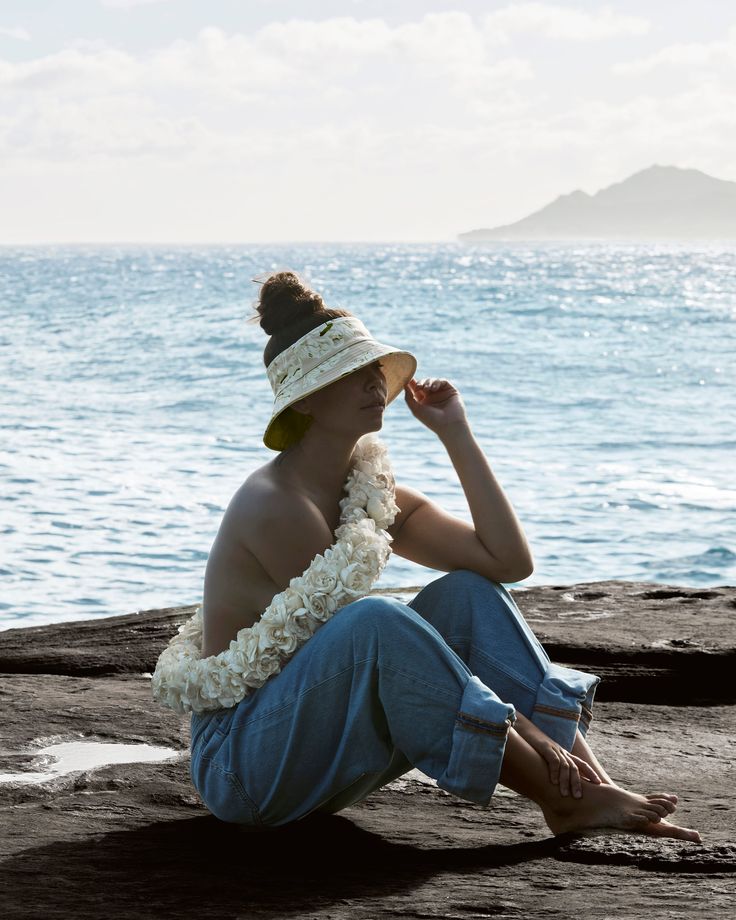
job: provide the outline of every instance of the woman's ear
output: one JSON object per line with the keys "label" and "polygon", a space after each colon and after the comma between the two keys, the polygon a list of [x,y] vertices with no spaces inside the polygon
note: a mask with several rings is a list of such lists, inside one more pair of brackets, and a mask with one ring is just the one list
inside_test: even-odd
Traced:
{"label": "woman's ear", "polygon": [[301,414],[308,415],[310,414],[310,405],[308,397],[305,397],[292,404],[291,408],[295,410]]}

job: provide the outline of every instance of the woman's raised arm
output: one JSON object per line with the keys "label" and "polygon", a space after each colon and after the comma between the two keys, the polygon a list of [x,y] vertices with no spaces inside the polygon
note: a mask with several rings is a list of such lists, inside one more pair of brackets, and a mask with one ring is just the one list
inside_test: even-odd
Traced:
{"label": "woman's raised arm", "polygon": [[[440,438],[457,473],[465,494],[473,521],[474,528],[434,506],[428,507],[429,500],[425,498],[399,530],[411,552],[410,542],[430,540],[439,553],[443,541],[455,541],[459,545],[446,547],[445,559],[468,557],[475,565],[452,566],[470,568],[498,581],[516,581],[529,576],[534,566],[532,554],[522,526],[470,428],[459,392],[449,381],[442,379],[428,379],[420,383],[412,380],[405,389],[406,402],[413,414]],[[424,529],[437,531],[435,536],[421,534]],[[398,544],[394,549],[401,554]],[[501,573],[499,577],[488,572]]]}

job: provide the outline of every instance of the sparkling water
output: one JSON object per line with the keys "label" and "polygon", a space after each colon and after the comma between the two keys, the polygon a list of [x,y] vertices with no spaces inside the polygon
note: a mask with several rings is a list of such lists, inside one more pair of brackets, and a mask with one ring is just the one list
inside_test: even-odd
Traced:
{"label": "sparkling water", "polygon": [[[293,267],[333,306],[355,311],[377,338],[415,352],[419,360],[416,377],[447,377],[461,391],[472,429],[526,530],[537,567],[524,586],[621,579],[691,585],[736,584],[735,380],[736,248],[733,244],[522,243],[481,245],[443,244],[327,244],[164,247],[0,247],[0,540],[0,628],[198,602],[208,552],[228,500],[247,475],[275,455],[261,443],[273,400],[262,357],[267,338],[257,324],[246,324],[260,287],[250,279]],[[399,482],[420,489],[450,513],[472,521],[459,479],[439,439],[412,416],[401,395],[387,409],[382,430]],[[439,574],[393,555],[377,586],[422,585]]]}

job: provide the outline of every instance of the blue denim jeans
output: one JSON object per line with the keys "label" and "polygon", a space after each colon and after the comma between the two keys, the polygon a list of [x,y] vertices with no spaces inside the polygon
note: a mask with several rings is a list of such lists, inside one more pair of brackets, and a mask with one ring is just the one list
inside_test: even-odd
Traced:
{"label": "blue denim jeans", "polygon": [[415,767],[436,780],[438,787],[474,803],[488,805],[498,781],[508,733],[518,710],[567,750],[572,749],[577,729],[586,734],[599,677],[552,663],[504,586],[469,570],[455,570],[427,584],[408,605],[387,596],[366,596],[343,607],[312,636],[273,677],[234,707],[191,715],[191,778],[204,803],[217,818],[259,830],[296,821],[315,811],[334,813],[356,802]]}

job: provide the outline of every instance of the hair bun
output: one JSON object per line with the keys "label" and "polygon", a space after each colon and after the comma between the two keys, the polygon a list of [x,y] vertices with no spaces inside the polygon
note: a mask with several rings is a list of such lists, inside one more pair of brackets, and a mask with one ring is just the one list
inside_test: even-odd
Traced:
{"label": "hair bun", "polygon": [[281,271],[269,276],[262,285],[256,311],[260,318],[260,326],[269,335],[273,335],[288,327],[300,322],[312,315],[325,309],[322,297],[317,293],[309,289],[294,271]]}

